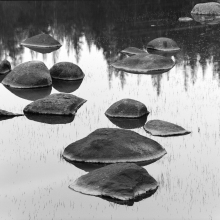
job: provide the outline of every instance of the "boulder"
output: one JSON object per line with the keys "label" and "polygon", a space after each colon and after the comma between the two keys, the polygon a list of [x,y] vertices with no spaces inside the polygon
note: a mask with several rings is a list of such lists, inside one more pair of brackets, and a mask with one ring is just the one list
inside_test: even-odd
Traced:
{"label": "boulder", "polygon": [[120,52],[122,53],[130,56],[140,54],[145,54],[149,53],[145,51],[137,48],[135,47],[130,47],[126,48]]}
{"label": "boulder", "polygon": [[110,65],[119,70],[121,70],[127,72],[141,74],[155,74],[169,71],[175,65],[174,61],[170,58],[164,57],[159,55],[149,54],[138,54],[140,55],[135,55],[116,62]]}
{"label": "boulder", "polygon": [[60,93],[58,94],[53,94],[41,99],[39,99],[33,102],[26,106],[23,110],[25,114],[36,114],[55,115],[75,115],[77,111],[86,101],[86,100],[70,94]]}
{"label": "boulder", "polygon": [[220,4],[216,2],[208,2],[206,3],[202,3],[196,4],[193,8],[191,12],[191,14],[195,14],[210,15],[220,15]]}
{"label": "boulder", "polygon": [[156,180],[143,168],[135,164],[120,163],[122,164],[115,164],[109,165],[99,169],[97,169],[76,179],[69,187],[75,191],[85,194],[103,197],[101,196],[122,200],[132,200],[138,197],[140,197],[148,193],[152,194],[158,189],[158,184]]}
{"label": "boulder", "polygon": [[0,109],[0,121],[8,119],[19,116],[23,116],[23,114],[15,113],[10,112],[3,110]]}
{"label": "boulder", "polygon": [[153,140],[138,134],[134,131],[114,128],[101,128],[96,130],[90,134],[86,137],[71,144],[66,147],[63,153],[64,159],[70,162],[73,161],[77,162],[98,163],[107,163],[130,162],[134,162],[136,163],[143,162],[147,164],[153,163],[165,155],[166,151],[160,144]]}
{"label": "boulder", "polygon": [[145,115],[148,115],[149,113],[145,105],[142,103],[138,101],[131,99],[123,99],[119,101],[118,101],[113,104],[106,110],[105,115],[109,117],[124,118],[139,118]]}
{"label": "boulder", "polygon": [[62,46],[59,42],[49,35],[43,33],[29,38],[22,42],[21,45],[22,45],[37,52],[43,53],[49,53],[58,49]]}
{"label": "boulder", "polygon": [[5,60],[4,60],[0,62],[0,75],[1,75],[4,74],[2,75],[9,73],[11,70],[11,65],[9,61]]}
{"label": "boulder", "polygon": [[148,121],[144,126],[144,130],[148,133],[149,133],[154,136],[160,136],[164,137],[173,136],[185,135],[191,133],[191,132],[186,130],[180,126],[177,125],[172,123],[160,120],[150,120],[152,121]]}
{"label": "boulder", "polygon": [[3,79],[2,84],[13,88],[20,88],[24,89],[29,88],[35,88],[46,87],[52,85],[52,80],[48,69],[44,63],[40,61],[28,61],[17,66]]}
{"label": "boulder", "polygon": [[66,80],[71,80],[69,81],[76,80],[81,80],[83,79],[85,75],[79,66],[70,62],[60,62],[55,64],[54,64],[52,68],[50,70],[51,77],[55,79]]}
{"label": "boulder", "polygon": [[159,38],[157,38],[151,41],[147,44],[147,49],[163,51],[169,52],[170,51],[178,51],[181,49],[177,46],[176,42],[169,38],[161,37]]}

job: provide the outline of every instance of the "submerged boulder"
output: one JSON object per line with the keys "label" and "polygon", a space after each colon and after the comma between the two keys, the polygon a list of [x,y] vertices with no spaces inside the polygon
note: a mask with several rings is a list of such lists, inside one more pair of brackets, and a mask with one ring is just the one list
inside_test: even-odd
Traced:
{"label": "submerged boulder", "polygon": [[181,49],[177,46],[177,45],[175,41],[169,38],[161,37],[159,38],[157,38],[151,41],[147,44],[147,48],[149,51],[149,49],[153,50],[166,51],[166,52],[171,51],[177,51]]}
{"label": "submerged boulder", "polygon": [[145,51],[137,48],[135,47],[127,47],[129,48],[125,48],[125,49],[121,51],[121,53],[132,56],[133,55],[141,54],[145,54],[149,53]]}
{"label": "submerged boulder", "polygon": [[172,123],[160,120],[150,120],[152,121],[148,121],[144,126],[145,131],[148,133],[149,133],[154,136],[164,136],[162,137],[174,136],[185,135],[191,133],[191,132],[186,130],[180,126],[177,125]]}
{"label": "submerged boulder", "polygon": [[56,79],[65,80],[81,80],[83,79],[85,75],[79,66],[70,62],[61,62],[54,64],[52,68],[50,70],[51,77]]}
{"label": "submerged boulder", "polygon": [[220,4],[216,2],[208,2],[206,3],[202,3],[196,4],[193,8],[191,12],[191,14],[195,14],[210,15],[220,15]]}
{"label": "submerged boulder", "polygon": [[109,165],[99,169],[93,171],[80,177],[72,183],[69,187],[75,191],[85,194],[102,197],[103,196],[121,200],[132,200],[138,197],[140,197],[148,193],[152,194],[158,189],[158,184],[156,180],[151,176],[149,174],[144,168],[137,166],[139,165],[133,164],[122,163],[120,164],[115,164]]}
{"label": "submerged boulder", "polygon": [[56,115],[75,115],[77,111],[86,101],[86,100],[70,94],[58,93],[60,94],[53,94],[46,97],[42,99],[39,99],[33,102],[26,106],[23,110],[25,114],[37,114]]}
{"label": "submerged boulder", "polygon": [[140,55],[135,55],[116,62],[110,65],[119,70],[122,70],[126,72],[141,74],[150,74],[169,71],[175,65],[174,61],[170,58],[164,57],[159,55],[149,54],[138,54]]}
{"label": "submerged boulder", "polygon": [[130,162],[134,162],[136,163],[141,162],[145,162],[145,164],[149,164],[159,159],[165,155],[166,151],[160,144],[153,140],[138,134],[138,133],[128,130],[119,129],[115,128],[102,128],[96,130],[90,134],[86,137],[71,144],[66,147],[63,153],[63,157],[68,161],[95,163],[107,163]]}
{"label": "submerged boulder", "polygon": [[9,73],[11,70],[11,65],[9,61],[5,60],[4,60],[0,62],[0,75],[1,75],[4,74],[2,75]]}
{"label": "submerged boulder", "polygon": [[149,113],[145,105],[142,103],[138,101],[131,99],[123,99],[119,101],[118,101],[113,104],[106,110],[105,115],[109,117],[126,118],[138,118],[149,114]]}
{"label": "submerged boulder", "polygon": [[37,52],[43,53],[49,53],[58,49],[62,46],[59,42],[49,35],[43,33],[29,38],[22,42],[21,45],[22,45]]}
{"label": "submerged boulder", "polygon": [[0,121],[8,119],[19,116],[23,116],[23,114],[15,113],[10,112],[3,110],[0,109]]}
{"label": "submerged boulder", "polygon": [[44,63],[40,61],[28,61],[17,66],[3,79],[2,84],[13,88],[35,88],[44,87],[52,85],[52,80],[48,69]]}

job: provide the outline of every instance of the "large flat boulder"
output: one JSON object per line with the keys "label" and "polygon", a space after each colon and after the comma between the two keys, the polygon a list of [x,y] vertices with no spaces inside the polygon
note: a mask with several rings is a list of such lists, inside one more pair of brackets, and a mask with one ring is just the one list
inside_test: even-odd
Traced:
{"label": "large flat boulder", "polygon": [[216,2],[208,2],[206,3],[202,3],[196,4],[193,8],[191,12],[191,14],[195,14],[210,15],[220,15],[220,4]]}
{"label": "large flat boulder", "polygon": [[149,164],[159,159],[165,155],[166,151],[160,144],[155,141],[130,130],[119,129],[115,128],[101,128],[96,130],[90,134],[86,137],[73,143],[66,147],[63,153],[63,158],[70,162],[74,161],[92,163],[108,163],[129,162],[133,162],[137,163],[141,162],[145,162],[145,164]]}
{"label": "large flat boulder", "polygon": [[85,194],[96,196],[105,196],[121,200],[132,200],[145,194],[151,192],[152,195],[158,188],[158,184],[156,180],[143,168],[135,164],[120,163],[122,164],[115,164],[109,165],[99,169],[93,171],[80,177],[72,183],[69,187],[75,191]]}
{"label": "large flat boulder", "polygon": [[0,75],[3,75],[9,73],[11,70],[11,65],[9,61],[5,60],[4,60],[0,62]]}
{"label": "large flat boulder", "polygon": [[118,61],[110,65],[119,70],[121,70],[127,72],[141,74],[150,74],[164,72],[169,71],[175,65],[174,61],[170,58],[164,57],[159,55],[151,54],[138,54]]}
{"label": "large flat boulder", "polygon": [[52,85],[52,80],[48,69],[44,63],[40,61],[28,61],[17,66],[3,79],[2,84],[13,88],[23,88],[21,89],[30,88],[35,88],[46,87]]}
{"label": "large flat boulder", "polygon": [[58,94],[53,94],[46,97],[42,99],[39,99],[33,102],[26,106],[23,110],[25,114],[37,114],[56,115],[75,115],[77,111],[86,101],[86,100],[70,94],[60,93]]}
{"label": "large flat boulder", "polygon": [[148,133],[149,133],[154,136],[160,136],[164,137],[173,136],[185,135],[191,133],[191,132],[186,130],[180,126],[177,125],[172,123],[160,120],[149,120],[144,126],[144,130]]}
{"label": "large flat boulder", "polygon": [[49,53],[54,51],[58,49],[62,46],[59,42],[49,35],[44,33],[42,34],[36,35],[26,39],[26,40],[20,44],[28,48],[37,52],[43,53]]}

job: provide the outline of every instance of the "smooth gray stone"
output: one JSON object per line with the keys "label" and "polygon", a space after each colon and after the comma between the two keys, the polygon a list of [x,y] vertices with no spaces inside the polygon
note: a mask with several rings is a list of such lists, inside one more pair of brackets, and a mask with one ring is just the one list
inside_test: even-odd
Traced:
{"label": "smooth gray stone", "polygon": [[193,21],[193,19],[189,17],[180,17],[178,20],[178,21],[183,22],[188,22]]}
{"label": "smooth gray stone", "polygon": [[119,164],[115,164],[109,165],[93,171],[80,177],[72,183],[69,187],[75,191],[85,194],[96,196],[104,196],[125,201],[128,200],[132,200],[143,195],[152,191],[154,192],[158,188],[158,184],[156,180],[151,176],[149,174],[144,168],[140,167],[135,164],[121,163]]}
{"label": "smooth gray stone", "polygon": [[173,68],[175,64],[173,60],[170,58],[164,57],[159,55],[149,54],[138,54],[140,55],[135,55],[116,62],[110,65],[119,70],[121,70],[127,72],[139,74],[151,74],[155,73],[155,74],[164,72],[168,71],[172,68]]}
{"label": "smooth gray stone", "polygon": [[28,61],[17,66],[3,79],[2,84],[13,88],[20,88],[24,89],[29,88],[37,88],[46,87],[52,85],[52,80],[48,69],[44,63],[40,61]]}
{"label": "smooth gray stone", "polygon": [[70,94],[60,93],[58,94],[53,94],[46,97],[42,99],[39,99],[33,102],[26,106],[23,110],[25,114],[37,114],[56,115],[75,115],[77,111],[86,101],[86,100]]}
{"label": "smooth gray stone", "polygon": [[132,56],[132,55],[143,54],[147,54],[148,52],[137,48],[135,47],[127,47],[129,48],[125,48],[125,49],[121,51],[121,53]]}
{"label": "smooth gray stone", "polygon": [[23,114],[15,113],[10,112],[3,110],[0,109],[0,121],[9,119],[15,117],[19,116],[23,116]]}
{"label": "smooth gray stone", "polygon": [[83,79],[85,75],[79,66],[70,62],[61,62],[54,64],[52,68],[50,70],[51,77],[55,79],[64,80],[74,81],[75,80],[81,80]]}
{"label": "smooth gray stone", "polygon": [[0,62],[0,75],[3,75],[9,73],[11,70],[11,65],[9,61],[5,60],[4,60]]}
{"label": "smooth gray stone", "polygon": [[207,3],[202,3],[196,4],[193,8],[191,12],[191,14],[195,14],[210,15],[220,15],[220,4],[216,2],[205,2]]}
{"label": "smooth gray stone", "polygon": [[160,120],[149,120],[144,126],[144,130],[148,133],[149,133],[154,136],[163,136],[161,137],[176,136],[185,135],[191,133],[191,132],[186,130],[180,126],[177,125],[172,123]]}
{"label": "smooth gray stone", "polygon": [[49,53],[54,51],[58,49],[62,46],[59,42],[49,35],[44,33],[42,34],[41,34],[28,38],[20,44],[28,48],[37,52],[44,53]]}
{"label": "smooth gray stone", "polygon": [[66,147],[63,153],[63,158],[69,162],[75,161],[76,162],[99,163],[107,163],[130,162],[138,163],[141,162],[145,162],[145,164],[149,164],[154,162],[158,160],[166,154],[166,150],[157,142],[144,136],[140,135],[134,131],[114,128],[101,128],[96,130],[84,138],[72,143]]}

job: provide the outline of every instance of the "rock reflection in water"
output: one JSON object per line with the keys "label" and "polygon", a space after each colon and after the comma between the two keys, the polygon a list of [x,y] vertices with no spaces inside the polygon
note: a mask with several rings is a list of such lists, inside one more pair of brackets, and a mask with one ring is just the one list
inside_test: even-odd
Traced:
{"label": "rock reflection in water", "polygon": [[204,25],[212,25],[219,24],[220,22],[220,15],[216,16],[217,15],[204,15],[192,14],[192,16],[195,21],[200,23]]}

